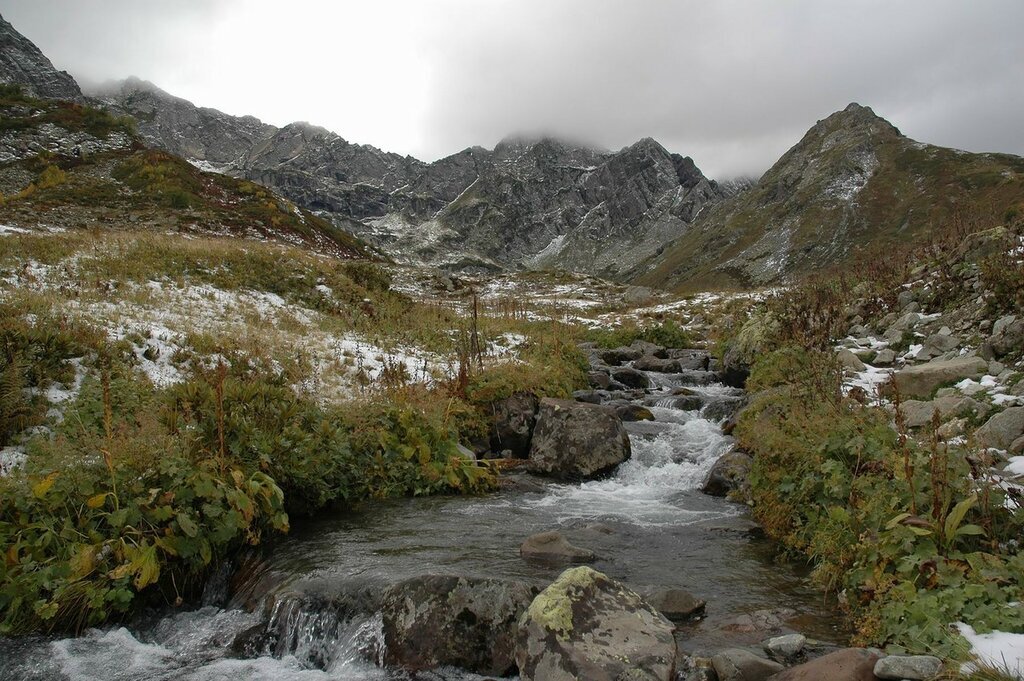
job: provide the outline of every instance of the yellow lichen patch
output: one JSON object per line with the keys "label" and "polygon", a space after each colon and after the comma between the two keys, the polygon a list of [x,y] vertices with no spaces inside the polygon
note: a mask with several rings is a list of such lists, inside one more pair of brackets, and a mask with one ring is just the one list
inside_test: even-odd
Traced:
{"label": "yellow lichen patch", "polygon": [[554,633],[561,639],[573,631],[573,603],[578,593],[599,581],[608,579],[605,575],[585,566],[567,569],[548,587],[535,598],[526,612],[524,619],[532,620]]}

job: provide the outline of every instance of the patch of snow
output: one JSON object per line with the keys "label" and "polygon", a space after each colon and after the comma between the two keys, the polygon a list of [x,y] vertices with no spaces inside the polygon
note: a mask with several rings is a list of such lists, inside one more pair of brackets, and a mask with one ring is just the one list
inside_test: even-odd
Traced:
{"label": "patch of snow", "polygon": [[1009,459],[1007,464],[1004,469],[1004,472],[1016,476],[1024,476],[1024,456],[1014,456]]}
{"label": "patch of snow", "polygon": [[[978,663],[994,667],[1018,679],[1024,680],[1024,634],[1019,634],[994,631],[983,634],[978,634],[973,627],[963,623],[955,623],[954,626],[971,646],[971,653]],[[966,663],[963,667],[964,673],[971,673],[977,670],[977,665],[973,663]]]}
{"label": "patch of snow", "polygon": [[30,230],[18,227],[7,225],[0,224],[0,236],[4,235],[13,234],[25,234],[30,233]]}
{"label": "patch of snow", "polygon": [[531,267],[537,267],[543,264],[546,259],[556,256],[561,251],[566,235],[562,234],[556,236],[540,251],[535,255],[527,259],[527,265]]}
{"label": "patch of snow", "polygon": [[911,359],[915,357],[923,348],[923,344],[914,344],[909,347],[906,353],[902,356],[905,359]]}
{"label": "patch of snow", "polygon": [[206,160],[194,159],[190,158],[186,159],[190,164],[202,171],[220,174],[224,174],[230,166],[228,165],[224,165],[218,166]]}
{"label": "patch of snow", "polygon": [[876,397],[878,394],[878,388],[890,379],[893,369],[876,367],[865,365],[865,370],[854,374],[853,376],[844,381],[843,388],[844,394],[848,394],[853,388],[858,387],[864,390],[869,396]]}

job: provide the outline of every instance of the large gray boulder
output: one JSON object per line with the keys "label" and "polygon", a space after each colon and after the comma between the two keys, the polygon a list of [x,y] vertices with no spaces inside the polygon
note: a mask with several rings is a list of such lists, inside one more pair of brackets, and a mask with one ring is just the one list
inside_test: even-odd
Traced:
{"label": "large gray boulder", "polygon": [[522,459],[528,457],[539,404],[539,398],[531,392],[519,392],[491,404],[491,421],[490,444],[492,451],[499,452],[507,449],[512,452],[513,457]]}
{"label": "large gray boulder", "polygon": [[633,362],[632,367],[638,370],[643,371],[659,373],[677,373],[683,370],[683,363],[677,359],[658,358],[653,356],[644,356]]}
{"label": "large gray boulder", "polygon": [[661,588],[645,594],[646,600],[660,613],[672,621],[683,621],[701,613],[705,610],[707,602],[694,596],[685,590],[670,588]]}
{"label": "large gray boulder", "polygon": [[631,456],[630,441],[621,420],[612,409],[597,405],[547,398],[541,400],[531,445],[528,468],[533,472],[567,480],[591,479],[609,473]]}
{"label": "large gray boulder", "polygon": [[935,389],[947,383],[955,382],[967,378],[977,378],[985,374],[989,364],[981,357],[961,357],[948,360],[930,362],[902,369],[891,376],[893,381],[902,398],[929,397]]}
{"label": "large gray boulder", "polygon": [[905,679],[909,681],[926,681],[937,676],[943,667],[942,660],[934,656],[926,655],[890,655],[877,661],[873,670],[875,676],[880,679],[897,680]]}
{"label": "large gray boulder", "polygon": [[1024,350],[1024,318],[1019,318],[1013,314],[999,319],[993,326],[993,335],[988,339],[988,343],[991,348],[995,357],[1017,354]]}
{"label": "large gray boulder", "polygon": [[382,608],[385,663],[415,671],[444,666],[453,666],[483,674],[502,676],[515,673],[514,651],[519,619],[535,597],[537,589],[525,583],[513,580],[474,578],[451,576],[421,576],[404,581],[386,590]]}
{"label": "large gray boulder", "polygon": [[651,387],[651,380],[646,374],[639,370],[628,367],[622,367],[612,371],[611,375],[613,379],[622,385],[631,388],[646,389]]}
{"label": "large gray boulder", "polygon": [[914,312],[908,312],[900,317],[891,324],[882,336],[890,343],[894,344],[899,342],[905,333],[913,329],[921,319],[920,315]]}
{"label": "large gray boulder", "polygon": [[643,351],[637,347],[623,347],[600,350],[596,353],[604,363],[610,366],[616,366],[620,365],[624,362],[636,360],[643,356]]}
{"label": "large gray boulder", "polygon": [[587,567],[578,567],[566,571],[552,584],[538,595],[521,618],[515,656],[522,681],[669,681],[674,677],[676,650],[672,623],[624,585]]}
{"label": "large gray boulder", "polygon": [[719,497],[726,496],[731,492],[741,488],[745,483],[753,462],[752,458],[747,454],[738,450],[732,450],[720,457],[712,467],[708,477],[703,486],[702,491],[706,494]]}
{"label": "large gray boulder", "polygon": [[1002,449],[1010,449],[1015,440],[1024,434],[1024,407],[1010,407],[992,417],[975,432],[975,436],[978,442],[984,446]]}
{"label": "large gray boulder", "polygon": [[908,400],[900,404],[905,425],[910,428],[920,428],[930,424],[935,414],[938,413],[941,422],[953,417],[981,414],[985,413],[986,407],[972,398],[952,395],[935,399],[930,401]]}

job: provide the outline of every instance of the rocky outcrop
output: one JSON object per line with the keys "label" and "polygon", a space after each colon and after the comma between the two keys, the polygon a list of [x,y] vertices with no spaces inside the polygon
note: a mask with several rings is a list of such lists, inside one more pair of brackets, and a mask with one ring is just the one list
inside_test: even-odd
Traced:
{"label": "rocky outcrop", "polygon": [[1011,449],[1014,442],[1024,434],[1024,407],[1010,407],[992,417],[975,432],[975,436],[979,443],[984,446],[1002,449]]}
{"label": "rocky outcrop", "polygon": [[982,404],[969,397],[957,396],[946,396],[929,401],[909,400],[900,403],[900,407],[905,425],[910,428],[919,428],[929,425],[937,413],[940,422],[952,417],[963,416],[974,416],[983,414],[986,409]]}
{"label": "rocky outcrop", "polygon": [[251,116],[232,116],[213,109],[197,107],[186,100],[172,96],[151,83],[134,77],[122,81],[107,84],[88,93],[112,112],[134,118],[139,134],[149,145],[163,149],[213,170],[234,169],[251,149],[273,135],[278,129]]}
{"label": "rocky outcrop", "polygon": [[410,579],[389,588],[385,594],[382,608],[385,663],[415,671],[444,666],[453,666],[483,674],[502,676],[513,673],[515,665],[514,652],[519,620],[536,594],[536,589],[522,582],[512,580],[473,578],[450,576],[424,576]]}
{"label": "rocky outcrop", "polygon": [[529,469],[534,472],[565,480],[591,479],[611,472],[621,463],[631,457],[631,451],[628,435],[619,418],[612,409],[602,406],[544,397],[540,404],[530,450]]}
{"label": "rocky outcrop", "polygon": [[335,222],[403,262],[424,263],[459,269],[562,268],[616,277],[682,234],[701,211],[725,197],[716,184],[703,176],[692,160],[669,152],[649,138],[614,153],[570,144],[549,138],[504,140],[491,151],[476,146],[430,163],[347,141],[331,131],[303,122],[276,128],[249,116],[231,116],[212,109],[198,107],[135,78],[103,87],[94,93],[110,110],[136,118],[141,135],[150,143],[186,157],[210,169],[250,179],[275,189],[304,208],[329,214]]}
{"label": "rocky outcrop", "polygon": [[535,598],[521,619],[516,649],[516,660],[522,681],[613,681],[623,679],[638,681],[669,681],[674,676],[676,649],[672,624],[638,596],[619,582],[589,568],[581,567],[568,570]]}
{"label": "rocky outcrop", "polygon": [[83,102],[84,98],[78,85],[72,76],[66,72],[57,70],[46,56],[39,50],[37,46],[20,33],[9,23],[0,16],[0,84],[8,84],[21,85],[25,94],[44,99],[57,99]]}

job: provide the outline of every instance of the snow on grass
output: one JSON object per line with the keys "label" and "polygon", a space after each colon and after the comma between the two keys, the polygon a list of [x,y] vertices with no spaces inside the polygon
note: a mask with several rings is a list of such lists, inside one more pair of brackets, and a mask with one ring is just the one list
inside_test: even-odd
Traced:
{"label": "snow on grass", "polygon": [[26,234],[30,233],[30,230],[18,227],[7,225],[0,224],[0,236],[3,236],[11,234]]}
{"label": "snow on grass", "polygon": [[[971,653],[979,664],[995,668],[1015,678],[1024,680],[1024,634],[1009,633],[997,631],[982,634],[978,634],[973,627],[963,623],[955,623],[954,626],[971,646]],[[963,666],[964,673],[973,673],[979,669],[976,663],[968,663]]]}

